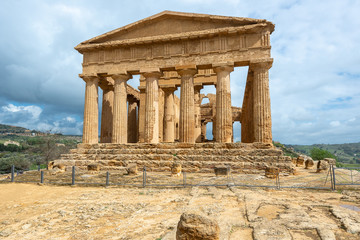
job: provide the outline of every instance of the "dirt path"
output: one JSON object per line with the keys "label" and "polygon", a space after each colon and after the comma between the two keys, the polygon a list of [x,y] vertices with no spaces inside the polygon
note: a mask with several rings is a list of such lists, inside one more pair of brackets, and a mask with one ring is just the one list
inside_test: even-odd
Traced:
{"label": "dirt path", "polygon": [[178,220],[184,211],[199,211],[217,220],[221,230],[220,234],[221,239],[341,239],[360,239],[360,213],[340,206],[345,204],[360,207],[360,193],[347,191],[341,194],[337,193],[302,190],[288,190],[254,189],[202,187],[197,187],[182,189],[130,188],[74,187],[42,186],[31,184],[0,184],[0,238],[7,239],[174,239]]}

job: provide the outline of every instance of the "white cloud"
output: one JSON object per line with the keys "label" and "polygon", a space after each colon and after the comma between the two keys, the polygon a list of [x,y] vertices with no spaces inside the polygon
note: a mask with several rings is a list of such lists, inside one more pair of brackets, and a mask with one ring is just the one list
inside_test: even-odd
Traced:
{"label": "white cloud", "polygon": [[331,121],[330,124],[332,127],[337,127],[341,125],[342,124],[338,121]]}
{"label": "white cloud", "polygon": [[30,115],[32,119],[38,119],[42,111],[42,110],[40,107],[36,106],[16,106],[12,104],[10,104],[6,106],[2,106],[3,114],[11,113],[9,114],[17,113],[21,114],[25,113]]}
{"label": "white cloud", "polygon": [[10,104],[0,107],[0,115],[1,123],[15,125],[27,128],[33,130],[33,129],[45,132],[49,131],[59,133],[68,134],[72,134],[81,135],[82,125],[82,121],[78,120],[73,116],[60,117],[58,116],[51,117],[42,114],[44,110],[38,106],[33,105],[25,106]]}

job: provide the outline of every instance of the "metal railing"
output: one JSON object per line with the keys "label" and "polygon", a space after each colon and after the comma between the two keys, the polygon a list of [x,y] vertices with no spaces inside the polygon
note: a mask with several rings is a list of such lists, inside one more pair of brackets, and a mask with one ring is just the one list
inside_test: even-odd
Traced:
{"label": "metal railing", "polygon": [[360,168],[340,168],[330,165],[330,168],[325,172],[321,174],[317,174],[293,175],[285,176],[281,173],[277,173],[274,178],[268,178],[260,174],[243,174],[231,173],[230,168],[225,176],[215,176],[211,173],[205,174],[182,172],[182,176],[174,177],[170,177],[169,173],[149,172],[145,166],[142,170],[142,174],[128,175],[121,174],[114,172],[103,172],[98,174],[96,181],[87,180],[83,178],[87,172],[78,171],[74,165],[70,174],[64,175],[62,179],[54,181],[54,177],[45,177],[44,171],[40,169],[31,172],[34,176],[31,180],[24,178],[16,179],[15,174],[15,167],[11,166],[11,173],[10,178],[1,181],[4,182],[23,182],[42,183],[64,185],[83,185],[121,186],[146,187],[181,187],[183,188],[196,186],[235,187],[252,187],[273,188],[277,189],[286,188],[303,188],[322,189],[335,190],[337,187],[345,185],[360,185]]}

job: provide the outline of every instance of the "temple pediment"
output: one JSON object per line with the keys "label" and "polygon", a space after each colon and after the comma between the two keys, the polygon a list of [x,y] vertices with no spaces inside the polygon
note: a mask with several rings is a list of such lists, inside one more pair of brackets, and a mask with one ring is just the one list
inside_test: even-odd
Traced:
{"label": "temple pediment", "polygon": [[243,28],[250,29],[256,27],[268,27],[271,33],[274,29],[274,25],[270,22],[260,19],[256,19],[236,17],[229,17],[203,14],[183,13],[179,12],[165,11],[160,13],[106,33],[83,42],[78,45],[76,49],[86,46],[99,45],[116,42],[131,43],[138,41],[155,41],[174,38],[180,38],[183,36],[191,37],[191,33],[197,36],[207,33],[216,33],[222,30],[227,32],[236,29]]}

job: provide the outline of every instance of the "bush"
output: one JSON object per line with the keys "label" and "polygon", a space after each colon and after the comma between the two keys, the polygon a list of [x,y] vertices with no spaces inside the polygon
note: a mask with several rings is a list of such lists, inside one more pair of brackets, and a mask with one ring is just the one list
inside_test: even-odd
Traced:
{"label": "bush", "polygon": [[39,137],[31,137],[33,138],[28,138],[27,141],[28,144],[31,145],[37,145],[45,143],[45,140],[43,138]]}
{"label": "bush", "polygon": [[312,148],[310,151],[310,156],[315,160],[321,160],[325,158],[331,158],[336,159],[336,157],[330,152],[326,150],[318,148]]}
{"label": "bush", "polygon": [[26,159],[24,155],[18,154],[10,154],[8,155],[4,155],[0,160],[0,172],[3,173],[10,173],[11,171],[11,166],[14,165],[16,170],[28,170],[31,164],[31,162],[27,159]]}
{"label": "bush", "polygon": [[5,146],[4,144],[0,144],[0,151],[18,152],[22,151],[23,149],[23,147],[22,146],[18,146],[14,144],[9,144]]}

